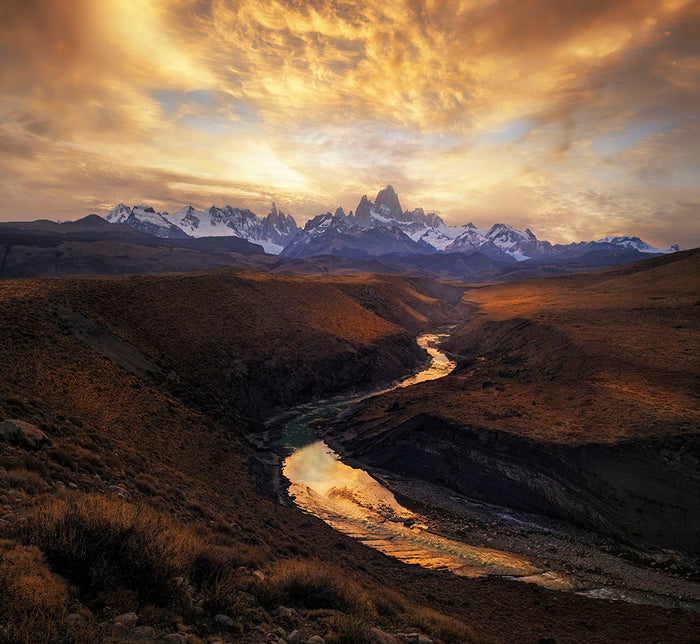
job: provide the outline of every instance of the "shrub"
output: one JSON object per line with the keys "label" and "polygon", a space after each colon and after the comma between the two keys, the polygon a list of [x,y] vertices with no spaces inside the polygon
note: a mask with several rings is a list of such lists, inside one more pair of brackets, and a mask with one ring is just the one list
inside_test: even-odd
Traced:
{"label": "shrub", "polygon": [[13,541],[4,540],[0,542],[0,643],[25,643],[58,642],[60,627],[68,598],[67,590],[64,582],[50,571],[44,562],[40,551],[36,548],[23,546]]}
{"label": "shrub", "polygon": [[280,603],[306,609],[331,609],[352,614],[361,614],[371,612],[369,600],[357,583],[347,577],[347,573],[342,570],[321,562],[301,561],[289,560],[281,563],[270,577],[262,584],[260,598],[268,603]]}
{"label": "shrub", "polygon": [[376,644],[377,640],[372,633],[370,624],[362,621],[358,621],[356,617],[339,616],[332,619],[329,624],[330,633],[325,639],[328,644]]}
{"label": "shrub", "polygon": [[413,624],[421,630],[448,643],[473,644],[486,644],[492,640],[478,635],[468,626],[462,622],[454,618],[442,614],[427,608],[418,608],[413,613]]}
{"label": "shrub", "polygon": [[134,505],[107,497],[85,495],[66,499],[52,499],[33,509],[17,529],[20,540],[40,548],[54,569],[67,579],[92,594],[117,587],[137,590],[142,600],[165,604],[177,596],[192,563],[198,540],[192,532],[144,504]]}
{"label": "shrub", "polygon": [[31,494],[37,494],[48,489],[47,483],[35,472],[24,469],[16,469],[7,471],[0,470],[0,487],[20,488]]}

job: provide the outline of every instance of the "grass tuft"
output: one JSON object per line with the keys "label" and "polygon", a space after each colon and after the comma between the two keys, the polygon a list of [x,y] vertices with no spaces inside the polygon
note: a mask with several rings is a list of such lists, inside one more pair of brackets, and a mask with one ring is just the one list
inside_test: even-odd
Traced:
{"label": "grass tuft", "polygon": [[269,604],[280,604],[307,609],[333,609],[347,614],[360,615],[372,612],[370,602],[366,594],[357,583],[348,577],[346,572],[327,564],[309,560],[294,561],[288,560],[279,564],[272,575],[261,584],[260,599]]}
{"label": "grass tuft", "polygon": [[32,510],[18,528],[18,536],[22,542],[34,545],[41,549],[54,570],[84,591],[92,593],[109,590],[118,587],[137,590],[142,600],[162,604],[173,600],[178,594],[192,564],[198,542],[194,533],[144,504],[134,505],[111,498],[86,495],[66,499],[60,498],[51,499]]}

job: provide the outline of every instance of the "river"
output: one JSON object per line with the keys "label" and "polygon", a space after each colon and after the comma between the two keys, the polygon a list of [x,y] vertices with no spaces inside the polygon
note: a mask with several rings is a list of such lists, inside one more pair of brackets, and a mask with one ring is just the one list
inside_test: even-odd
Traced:
{"label": "river", "polygon": [[[428,568],[448,570],[458,575],[473,577],[498,575],[554,589],[581,593],[589,596],[698,610],[694,591],[689,599],[685,585],[682,591],[673,584],[673,580],[663,579],[655,572],[646,571],[643,581],[636,583],[636,568],[585,545],[591,551],[589,568],[610,567],[609,576],[589,574],[579,569],[572,573],[571,561],[564,561],[561,566],[543,565],[542,557],[527,555],[534,549],[529,546],[522,547],[516,552],[477,545],[436,533],[435,520],[402,505],[380,477],[343,463],[332,449],[318,437],[315,428],[319,423],[335,419],[361,401],[395,388],[411,386],[447,375],[456,366],[438,347],[445,334],[432,333],[420,336],[416,342],[429,353],[429,361],[424,368],[388,389],[327,401],[312,408],[305,408],[285,422],[280,443],[290,453],[283,463],[282,473],[289,482],[289,495],[299,508],[320,518],[337,530],[399,560]],[[472,503],[469,499],[449,495],[450,504],[460,502],[469,517],[482,516],[490,529],[501,534],[526,526],[533,543],[544,540],[550,551],[555,544],[571,542],[571,533],[563,526],[560,532],[543,518],[535,523],[530,516],[521,516],[507,509]],[[413,488],[425,492],[429,487],[413,481]],[[650,587],[665,587],[667,595],[651,591]],[[399,476],[396,481],[410,488]],[[448,498],[439,492],[433,498]],[[619,584],[609,583],[616,578],[620,578]]]}

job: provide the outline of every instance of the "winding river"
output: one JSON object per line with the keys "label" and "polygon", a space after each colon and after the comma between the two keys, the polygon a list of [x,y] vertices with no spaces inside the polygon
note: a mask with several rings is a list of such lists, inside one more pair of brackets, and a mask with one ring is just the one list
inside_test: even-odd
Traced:
{"label": "winding river", "polygon": [[[533,564],[533,558],[500,550],[477,546],[436,534],[427,518],[402,506],[391,491],[379,480],[363,470],[343,463],[328,445],[317,437],[315,427],[318,423],[336,418],[362,400],[396,388],[409,386],[448,375],[456,365],[437,348],[446,334],[431,333],[421,335],[416,342],[429,353],[430,361],[422,370],[385,390],[328,401],[312,408],[301,410],[284,424],[281,441],[283,447],[291,453],[283,462],[283,475],[290,481],[289,494],[299,508],[320,518],[334,528],[385,554],[410,564],[418,564],[427,568],[448,570],[458,575],[473,577],[492,575],[503,576],[555,589],[576,592],[590,596],[669,606],[679,606],[678,599],[643,590],[601,585],[599,581]],[[499,514],[506,520],[523,523],[509,514]]]}

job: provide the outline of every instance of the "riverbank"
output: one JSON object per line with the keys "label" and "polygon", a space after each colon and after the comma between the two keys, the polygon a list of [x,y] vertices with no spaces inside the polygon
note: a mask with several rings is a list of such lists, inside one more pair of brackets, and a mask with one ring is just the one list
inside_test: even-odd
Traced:
{"label": "riverbank", "polygon": [[[542,516],[520,513],[508,508],[479,503],[442,486],[376,469],[369,469],[370,478],[354,460],[343,464],[322,441],[314,441],[318,431],[332,446],[339,429],[362,401],[370,395],[326,402],[291,419],[279,428],[278,444],[294,451],[283,460],[283,473],[290,484],[287,493],[300,508],[317,516],[336,529],[384,553],[406,562],[469,576],[499,575],[522,580],[551,589],[578,593],[593,597],[642,603],[669,608],[696,610],[700,609],[700,586],[691,580],[700,572],[696,561],[679,553],[645,553],[612,540]],[[432,361],[442,366],[436,370],[432,367],[397,384],[396,389],[441,377],[450,372],[448,359],[437,348],[439,338],[422,336],[419,341],[424,346],[430,344]],[[381,393],[370,397],[376,403],[381,400]]]}

